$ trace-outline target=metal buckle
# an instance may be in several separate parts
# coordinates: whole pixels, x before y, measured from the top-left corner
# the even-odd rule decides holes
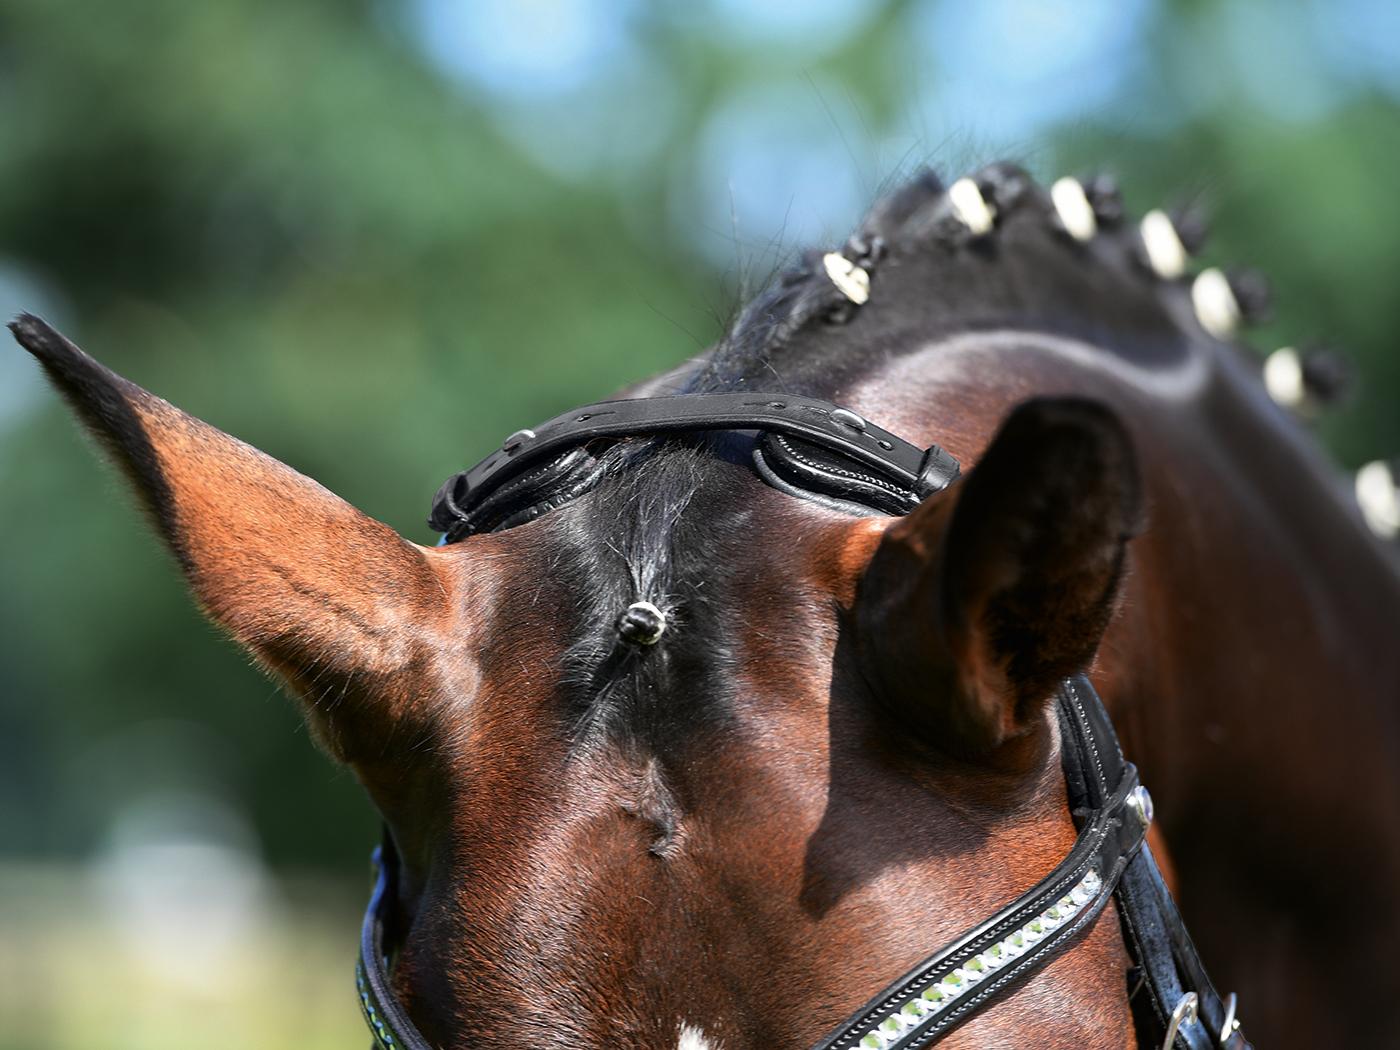
[[[1234,1034],[1240,1030],[1241,1022],[1236,1018],[1237,998],[1235,993],[1231,992],[1224,999],[1225,1015],[1219,1038],[1219,1044],[1223,1049]]]
[[[1194,992],[1186,992],[1178,1002],[1170,1017],[1165,1037],[1162,1046],[1162,1050],[1172,1050],[1178,1030],[1184,1024],[1195,1022],[1198,1016],[1198,995]]]

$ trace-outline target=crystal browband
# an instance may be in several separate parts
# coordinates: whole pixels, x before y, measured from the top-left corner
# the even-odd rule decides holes
[[[855,1044],[863,1050],[884,1050],[894,1046],[907,1036],[917,1036],[922,1028],[939,1014],[953,1006],[959,999],[1020,957],[1042,940],[1068,924],[1098,894],[1103,881],[1096,870],[1090,868],[1069,892],[1037,916],[923,989],[894,1012],[878,1022]]]

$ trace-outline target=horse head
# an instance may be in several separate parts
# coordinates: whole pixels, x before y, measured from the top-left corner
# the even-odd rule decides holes
[[[948,190],[926,176],[878,204],[841,255],[813,255],[745,311],[718,347],[627,396],[738,390],[829,399],[957,456],[964,477],[901,514],[860,511],[860,500],[801,499],[754,468],[759,435],[743,429],[597,440],[547,478],[526,476],[511,515],[436,548],[408,542],[295,471],[112,374],[32,316],[13,329],[129,477],[205,612],[291,689],[323,749],[353,770],[386,822],[398,860],[392,912],[397,996],[432,1046],[463,1047],[504,1040],[539,1048],[810,1046],[910,965],[1036,885],[1076,843],[1052,698],[1062,679],[1092,667],[1107,633],[1111,657],[1134,649],[1150,628],[1120,611],[1125,601],[1151,608],[1135,558],[1161,456],[1144,459],[1142,417],[1178,422],[1236,366],[1197,319],[1231,323],[1249,305],[1227,285],[1191,308],[1180,288],[1163,293],[1161,252],[1185,249],[1119,228],[1113,198],[1097,183],[1066,203],[1003,167]],[[1124,938],[1111,904],[1062,953],[948,1036],[947,1046],[1134,1046]],[[785,447],[796,470],[813,450],[794,440]]]

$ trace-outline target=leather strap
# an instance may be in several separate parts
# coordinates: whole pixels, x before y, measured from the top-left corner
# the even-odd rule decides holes
[[[1110,899],[1126,866],[1142,845],[1146,825],[1128,811],[1128,801],[1138,783],[1136,770],[1128,764],[1122,768],[1116,790],[1085,823],[1072,850],[1050,875],[989,919],[930,956],[859,1009],[814,1050],[849,1050],[870,1045],[906,1050],[926,1047],[1060,954],[1097,918]],[[940,988],[951,974],[966,982],[970,964],[979,957],[986,967],[988,953],[1000,944],[1005,952],[1009,940],[1039,918],[1045,928],[1044,915],[1067,897],[1091,871],[1098,874],[1097,886],[1088,899],[1079,904],[1068,921],[1044,933],[1021,954],[996,968],[945,1007],[922,1018],[907,1008],[928,988]],[[887,1019],[905,1016],[902,1026]],[[881,1042],[878,1032],[889,1033]]]
[[[496,489],[569,450],[603,438],[643,437],[710,430],[756,430],[796,437],[844,458],[894,490],[909,494],[901,503],[901,513],[951,483],[959,475],[959,463],[940,447],[919,448],[850,411],[818,399],[786,395],[743,393],[703,393],[599,402],[561,415],[532,429],[516,432],[496,451],[475,466],[448,479],[435,498],[429,525],[445,533],[448,543],[482,530],[485,521],[479,510]]]
[[[802,499],[815,500],[848,513],[902,515],[910,512],[922,500],[917,492],[818,444],[780,433],[769,432],[762,435],[753,452],[754,467],[768,483]]]
[[[1170,1019],[1189,992],[1197,996],[1194,1017],[1180,1021],[1171,1045],[1182,1050],[1249,1050],[1250,1045],[1238,1030],[1224,1034],[1227,1009],[1208,977],[1149,847],[1145,846],[1130,860],[1117,888],[1118,909],[1126,944],[1136,966],[1129,993],[1143,1032],[1142,1046],[1161,1048],[1169,1030]],[[1103,702],[1087,678],[1080,673],[1064,681],[1059,696],[1063,762],[1072,813],[1081,821],[1131,764],[1126,762]]]
[[[356,971],[357,988],[364,1017],[372,1035],[374,1050],[433,1050],[405,1015],[392,992],[388,971],[390,962],[385,949],[385,927],[396,892],[397,855],[386,828],[383,843],[372,854],[374,888],[362,923],[359,958]]]

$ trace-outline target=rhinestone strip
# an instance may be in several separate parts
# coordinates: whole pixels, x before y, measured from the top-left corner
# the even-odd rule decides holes
[[[380,1017],[371,1000],[362,964],[357,964],[356,979],[363,1013],[375,1037],[377,1050],[398,1050],[398,1045],[395,1041],[391,1032]]]
[[[956,1003],[974,987],[1011,963],[1039,942],[1072,920],[1097,894],[1103,883],[1097,871],[1090,869],[1069,892],[1026,923],[938,980],[928,984],[894,1010],[878,1020],[854,1045],[861,1050],[884,1050],[912,1035]]]

